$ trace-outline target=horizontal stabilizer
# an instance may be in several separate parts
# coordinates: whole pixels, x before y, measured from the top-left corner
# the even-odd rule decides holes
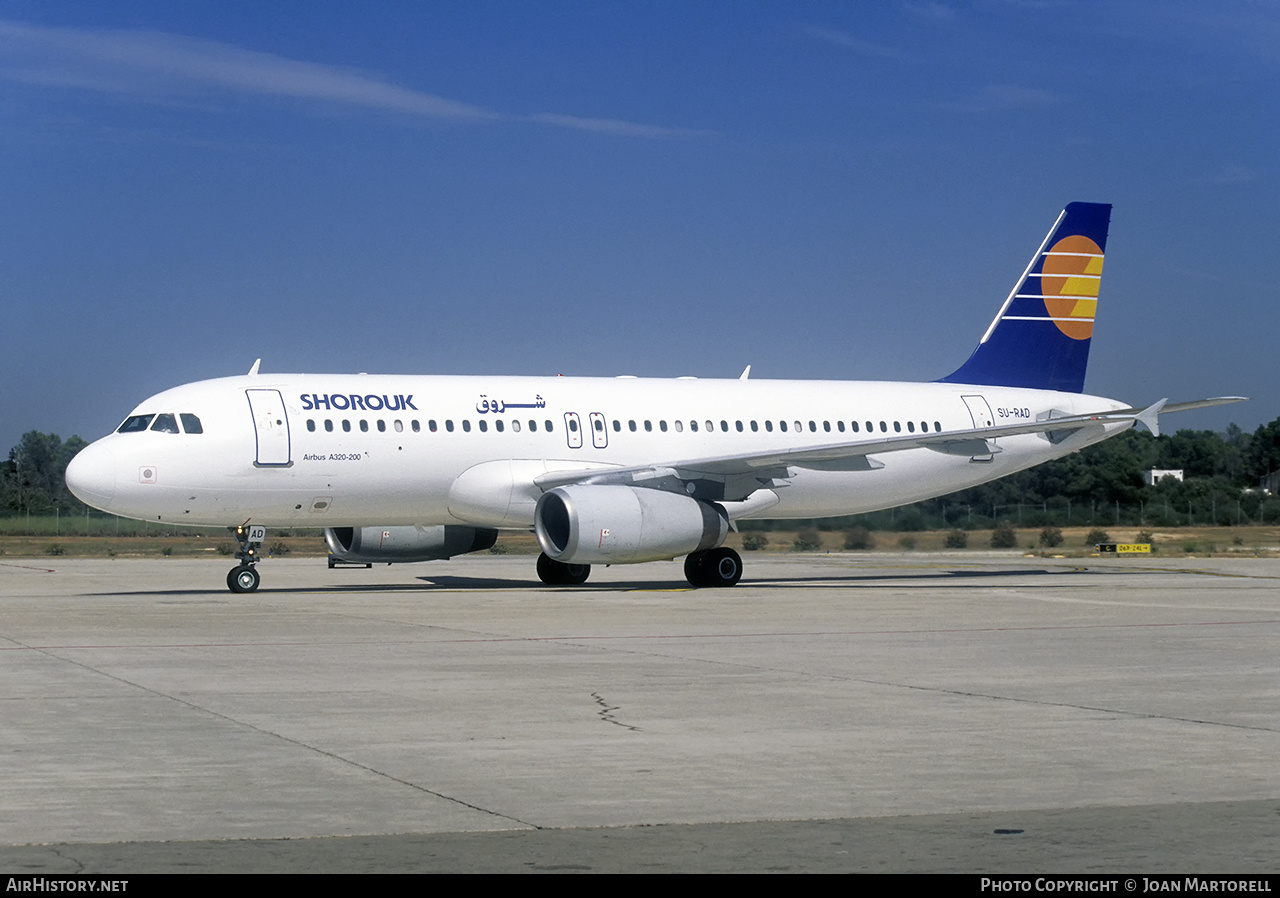
[[[1159,436],[1158,415],[1248,401],[1247,397],[1227,396],[1172,403],[1162,400],[1146,408],[1131,407],[1114,413],[1124,415],[1134,415],[1137,421],[1145,425],[1155,436]]]
[[[1176,412],[1248,401],[1248,397],[1228,396],[1230,397],[1219,397],[1176,403],[1168,403],[1161,408],[1162,413]]]

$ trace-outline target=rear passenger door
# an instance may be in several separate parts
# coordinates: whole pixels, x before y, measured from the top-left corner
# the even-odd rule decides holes
[[[606,422],[602,413],[594,412],[589,414],[589,418],[592,438],[594,448],[599,449],[607,449],[608,441]]]

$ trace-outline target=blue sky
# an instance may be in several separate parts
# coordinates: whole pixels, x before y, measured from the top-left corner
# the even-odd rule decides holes
[[[1252,403],[1177,415],[1165,427],[1251,429],[1280,415],[1276,378],[1277,148],[1280,144],[1280,5],[1269,2],[978,0],[971,2],[197,2],[38,3],[0,1],[0,371],[0,446],[6,452],[28,428],[98,438],[146,396],[182,382],[245,372],[261,356],[263,371],[735,376],[749,363],[754,377],[931,380],[962,364],[1063,204],[1079,199],[1115,204],[1086,390],[1136,403],[1243,393]]]

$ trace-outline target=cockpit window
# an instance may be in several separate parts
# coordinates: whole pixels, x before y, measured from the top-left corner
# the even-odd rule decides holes
[[[155,421],[150,429],[155,432],[170,433],[175,434],[180,432],[175,415],[171,413],[163,413],[156,416]]]
[[[129,433],[145,431],[152,421],[153,415],[148,414],[146,415],[136,415],[128,417],[117,429],[117,433]]]
[[[198,416],[188,413],[182,413],[179,415],[184,431],[188,434],[202,434],[203,430],[201,422]]]

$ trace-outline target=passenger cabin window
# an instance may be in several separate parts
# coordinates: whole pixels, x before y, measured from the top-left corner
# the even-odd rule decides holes
[[[131,416],[124,421],[117,430],[118,433],[129,433],[146,431],[151,422],[154,415],[138,415],[136,416]]]

